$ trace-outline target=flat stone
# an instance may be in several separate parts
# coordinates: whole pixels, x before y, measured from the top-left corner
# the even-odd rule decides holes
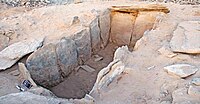
[[[194,66],[187,64],[176,64],[172,65],[164,67],[164,68],[167,72],[169,74],[177,76],[181,78],[185,78],[196,73],[198,70],[198,68]]]
[[[199,36],[200,32],[199,30],[200,22],[198,21],[183,21],[185,22],[181,22],[178,26],[176,30],[174,31],[173,36],[170,42],[170,45],[173,52],[177,52],[188,53],[195,54],[200,53],[200,34]]]
[[[106,11],[100,12],[99,21],[100,30],[101,32],[101,36],[100,34],[103,44],[103,46],[106,46],[108,44],[110,35],[109,32],[110,34],[110,10],[108,9],[104,10]]]
[[[101,45],[100,33],[99,22],[97,21],[99,21],[97,17],[90,23],[89,27],[90,27],[91,42],[92,46],[93,53],[94,52],[95,52],[99,50]]]
[[[19,59],[28,54],[36,50],[40,47],[42,46],[42,42],[44,41],[44,38],[40,38],[36,39],[31,38],[31,39],[24,40],[13,44],[7,47],[3,50],[0,53],[0,70],[4,70],[10,67],[16,63]]]
[[[78,56],[79,64],[80,64],[86,61],[90,58],[92,53],[92,49],[91,42],[90,33],[89,29],[83,29],[75,33],[74,34],[71,38],[72,39],[75,41],[77,48]]]
[[[199,86],[200,86],[200,78],[193,78],[191,82],[196,85]]]
[[[86,71],[89,72],[94,72],[95,70],[95,69],[87,65],[83,65],[79,67],[82,68]]]
[[[94,61],[97,62],[103,60],[103,57],[102,57],[98,55],[94,55]]]
[[[131,41],[131,37],[134,26],[134,22],[136,18],[137,17],[132,14],[125,13],[115,12],[117,13],[112,13],[111,29],[110,37],[111,37],[112,42],[116,43],[119,46],[125,45],[129,45],[130,41]]]
[[[196,97],[200,98],[200,87],[198,86],[193,86],[191,85],[188,90],[188,94],[193,96]]]

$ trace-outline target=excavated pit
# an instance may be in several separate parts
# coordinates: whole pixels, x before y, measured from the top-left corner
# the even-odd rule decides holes
[[[69,99],[72,98],[82,98],[91,91],[96,81],[98,73],[109,64],[113,61],[114,53],[118,47],[126,45],[130,48],[128,49],[132,51],[136,43],[143,35],[147,31],[155,29],[164,16],[169,10],[161,5],[136,5],[132,6],[113,6],[108,9],[108,8],[93,10],[91,9],[83,11],[85,12],[76,11],[72,13],[67,6],[52,7],[36,9],[27,13],[22,16],[11,17],[0,22],[11,27],[15,26],[11,32],[13,36],[17,36],[16,40],[9,40],[10,44],[31,38],[34,42],[40,38],[41,38],[43,46],[36,50],[32,53],[28,53],[19,60],[16,61],[25,63],[27,69],[30,73],[33,80],[40,86],[50,89],[56,96]],[[88,65],[95,70],[90,71],[78,67],[82,65]],[[7,73],[17,69],[17,63],[7,70],[3,72]],[[94,61],[100,57],[104,58],[97,61]],[[1,28],[3,29],[7,32],[7,28]],[[47,32],[43,30],[47,28]],[[7,34],[6,32],[2,34]]]
[[[98,51],[93,52],[91,57],[86,61],[81,64],[87,65],[95,69],[95,71],[89,72],[81,68],[75,69],[59,84],[53,87],[49,88],[56,96],[63,98],[82,98],[87,94],[90,92],[93,87],[97,77],[98,72],[103,68],[107,66],[113,59],[113,56],[116,49],[121,46],[126,45],[128,46],[131,51],[134,47],[135,43],[142,37],[145,32],[145,31],[149,31],[156,28],[157,25],[161,20],[164,15],[170,11],[163,6],[159,6],[151,5],[146,7],[145,7],[117,6],[113,6],[110,10],[110,18],[111,16],[110,27],[109,36],[109,41],[106,45],[106,47],[99,49],[96,50]],[[95,55],[99,55],[97,56],[103,57],[103,59],[99,61],[94,61],[95,59]]]

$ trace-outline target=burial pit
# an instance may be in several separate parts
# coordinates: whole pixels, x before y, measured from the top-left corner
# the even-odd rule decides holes
[[[13,44],[17,45],[21,42],[20,44],[29,44],[26,48],[34,47],[34,45],[28,43],[30,42],[39,44],[36,47],[24,54],[18,56],[18,58],[12,58],[12,64],[6,66],[0,64],[1,71],[11,67],[16,62],[27,54],[32,53],[27,56],[25,64],[33,79],[38,85],[49,89],[57,96],[63,98],[82,98],[91,91],[97,78],[98,73],[113,60],[114,53],[117,48],[126,45],[130,48],[128,49],[132,51],[136,43],[145,33],[156,28],[159,23],[162,19],[169,11],[166,7],[156,4],[146,4],[123,6],[116,6],[110,5],[95,7],[92,6],[86,9],[71,11],[73,6],[74,9],[82,4],[73,4],[73,5],[50,6],[32,10],[22,15],[17,15],[14,17],[9,17],[0,21],[0,23],[5,24],[6,27],[1,27],[5,35],[9,33],[11,38],[7,43],[7,47],[0,47],[4,52],[8,51],[9,45]],[[10,60],[3,59],[4,62],[9,62]]]

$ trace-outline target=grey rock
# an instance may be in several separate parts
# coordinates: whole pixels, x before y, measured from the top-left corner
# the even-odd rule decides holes
[[[172,65],[164,67],[164,68],[167,72],[169,74],[177,76],[181,78],[185,78],[196,73],[198,70],[198,68],[194,66],[187,64],[176,64]]]
[[[110,11],[111,10],[108,9],[104,10],[104,11],[100,13],[99,19],[99,23],[101,34],[101,36],[100,34],[103,44],[103,46],[106,46],[109,40],[110,36]]]
[[[62,76],[65,77],[69,75],[74,68],[78,66],[78,56],[75,43],[73,40],[69,39],[67,39],[63,38],[56,46],[57,62],[58,68],[59,66],[59,71],[61,71]]]
[[[97,16],[90,24],[89,26],[90,28],[91,41],[92,47],[92,51],[95,52],[99,50],[100,48],[101,43],[100,36],[100,30]]]
[[[49,87],[54,86],[62,81],[62,79],[68,75],[78,64],[77,52],[75,42],[73,41],[74,40],[62,38],[57,44],[53,44],[51,43],[43,47],[35,52],[29,56],[26,62],[27,69],[29,70],[31,75],[33,79],[36,83],[45,87]]]
[[[41,48],[29,56],[26,62],[27,69],[28,69],[33,79],[36,83],[45,87],[53,86],[54,85],[60,82],[62,78],[60,72],[59,73],[59,68],[57,64],[57,61],[56,48],[54,44],[49,44]]]
[[[191,82],[196,85],[199,86],[200,86],[200,78],[193,78]]]
[[[170,44],[172,51],[176,52],[189,53],[195,54],[196,53],[200,53],[200,37],[199,33],[200,35],[199,26],[200,26],[199,21],[183,21],[185,22],[181,22],[178,26],[176,30],[174,31],[173,36],[170,42]]]
[[[87,61],[91,56],[92,52],[91,41],[89,29],[83,29],[79,31],[74,34],[71,38],[74,40],[77,47],[77,48],[79,63]]]
[[[31,39],[24,40],[13,44],[7,47],[3,50],[0,53],[0,70],[4,70],[10,67],[16,63],[19,59],[28,54],[36,50],[37,50],[37,48],[41,47],[44,40],[44,38],[40,38],[36,39],[31,38]]]

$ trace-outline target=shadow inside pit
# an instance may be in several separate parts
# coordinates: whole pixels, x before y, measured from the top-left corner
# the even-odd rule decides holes
[[[103,57],[103,60],[95,62],[93,56],[87,61],[84,64],[89,66],[95,69],[95,71],[93,72],[88,72],[80,68],[78,71],[73,71],[68,77],[64,79],[64,81],[56,86],[55,86],[49,89],[55,94],[55,95],[61,98],[78,98],[82,98],[86,95],[84,94],[88,94],[94,85],[98,72],[109,64],[113,59],[114,54],[115,50],[119,47],[116,44],[110,43],[106,47],[97,53],[93,55],[98,55]]]

